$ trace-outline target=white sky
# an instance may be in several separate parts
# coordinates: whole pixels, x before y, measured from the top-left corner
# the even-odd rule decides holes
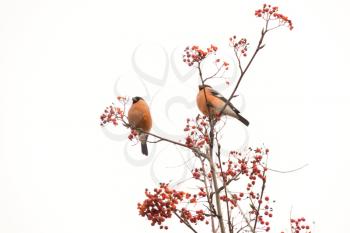
[[[163,133],[176,138],[181,132],[185,118],[198,113],[193,103],[196,93],[197,76],[182,77],[189,70],[181,63],[181,49],[192,44],[207,45],[213,42],[225,51],[228,37],[234,34],[247,37],[253,45],[262,27],[252,13],[264,2],[239,0],[209,2],[205,1],[91,1],[87,0],[37,1],[1,0],[0,6],[0,232],[8,233],[151,232],[159,231],[137,215],[136,203],[144,198],[143,193],[144,187],[153,187],[156,178],[163,181],[178,180],[186,175],[181,165],[182,157],[175,147],[149,145],[153,155],[146,159],[139,154],[139,145],[126,147],[131,154],[126,158],[124,150],[126,140],[120,140],[123,130],[102,131],[99,125],[99,115],[106,105],[114,101],[116,92],[130,96],[146,94],[144,86],[150,91],[151,106],[155,121],[155,133]],[[293,213],[315,222],[313,233],[348,232],[347,220],[349,207],[348,156],[350,105],[348,59],[349,49],[349,3],[345,1],[284,1],[277,1],[282,13],[290,15],[295,25],[295,31],[281,30],[271,33],[267,40],[267,45],[256,60],[239,89],[242,96],[236,103],[251,123],[246,133],[239,123],[229,119],[225,143],[230,148],[239,148],[248,134],[249,145],[258,146],[264,144],[271,149],[270,167],[286,171],[307,163],[309,167],[292,174],[272,174],[268,185],[270,196],[277,200],[273,232],[279,232],[288,226],[289,210],[293,205]],[[162,81],[152,83],[139,77],[141,71]],[[189,100],[187,105],[166,103],[180,96]],[[171,223],[169,232],[179,232],[185,228]],[[222,92],[228,96],[230,88]],[[118,88],[114,88],[119,77]]]

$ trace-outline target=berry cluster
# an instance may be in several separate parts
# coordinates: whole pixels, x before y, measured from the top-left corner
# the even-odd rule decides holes
[[[267,232],[271,230],[269,219],[273,217],[273,210],[270,206],[270,196],[263,196],[264,188],[265,190],[266,174],[267,168],[262,160],[269,154],[269,149],[257,148],[254,150],[250,149],[253,154],[251,160],[247,159],[241,161],[241,167],[247,167],[249,163],[249,168],[244,170],[243,174],[247,176],[249,180],[247,184],[246,189],[248,193],[247,195],[250,202],[251,211],[249,213],[257,218],[258,222],[260,225],[259,229],[263,229]],[[253,191],[258,188],[260,191]]]
[[[269,153],[269,149],[262,148],[250,149],[244,152],[232,151],[225,156],[221,155],[219,162],[215,162],[216,173],[220,184],[219,189],[223,191],[226,185],[227,192],[220,191],[219,198],[233,214],[241,214],[241,208],[248,210],[247,214],[247,218],[252,220],[252,224],[256,225],[256,229],[267,232],[271,232],[271,226],[270,222],[274,215],[271,200],[265,189],[267,168],[265,162]],[[214,213],[211,209],[208,200],[213,201],[214,191],[212,186],[213,178],[213,171],[208,163],[202,160],[201,167],[194,168],[191,172],[192,178],[200,183],[197,190],[194,194],[182,191],[177,191],[169,187],[168,184],[160,184],[160,188],[155,188],[153,194],[147,190],[145,193],[147,198],[142,204],[138,204],[139,213],[150,221],[152,225],[159,224],[161,229],[168,229],[168,227],[163,225],[165,220],[172,217],[175,212],[181,223],[190,224],[195,224],[202,222],[209,224],[207,217]],[[194,132],[193,135],[199,132],[205,132],[206,124],[202,125],[208,119],[198,116],[194,122],[188,119],[185,131]],[[310,233],[310,227],[303,223],[305,218],[292,219],[291,224],[292,233]],[[232,223],[237,225],[236,230],[240,229],[239,223]],[[203,131],[198,131],[198,127]],[[229,185],[234,181],[234,185]],[[234,187],[235,191],[230,189]],[[196,126],[192,129],[193,124]],[[208,209],[208,213],[204,212]],[[187,206],[180,206],[185,204]]]
[[[100,117],[101,123],[99,125],[104,126],[110,123],[116,126],[121,123],[125,126],[129,125],[127,124],[127,118],[125,114],[125,107],[128,102],[128,98],[122,96],[118,96],[117,99],[119,103],[122,107],[117,106],[113,103],[105,109],[103,113]],[[136,129],[131,129],[130,133],[128,136],[128,140],[138,139],[137,137],[138,133]]]
[[[169,184],[161,183],[159,187],[154,189],[152,193],[146,189],[145,192],[147,199],[142,202],[143,203],[138,203],[138,208],[140,216],[146,217],[150,221],[152,226],[156,225],[156,224],[160,225],[160,229],[168,229],[168,227],[163,225],[165,220],[172,217],[173,213],[180,212],[181,222],[188,221],[192,223],[196,223],[199,221],[204,221],[206,216],[205,215],[205,211],[200,209],[193,212],[185,208],[178,208],[178,206],[184,203],[191,204],[197,204],[197,199],[206,195],[204,189],[200,189],[199,194],[192,194],[182,191],[178,191],[169,187]]]
[[[218,59],[215,60],[216,65],[218,65],[221,67],[217,69],[224,68],[226,70],[230,69],[229,68],[229,63],[225,61],[220,61],[222,60],[218,58]],[[221,66],[220,64],[221,62]]]
[[[235,35],[229,38],[229,45],[234,48],[234,50],[237,56],[243,55],[245,57],[247,56],[247,52],[249,44],[246,38],[242,38],[238,40],[236,36]]]
[[[225,202],[229,202],[231,204],[230,208],[233,209],[235,207],[237,207],[238,200],[239,202],[241,199],[242,198],[236,195],[238,194],[234,194],[232,195],[231,196],[231,197],[225,195],[221,195],[220,197],[220,201],[221,200]]]
[[[117,118],[117,113],[122,114],[122,113],[121,109],[117,107],[113,104],[109,106],[104,110],[104,112],[100,117],[101,122],[100,125],[103,126],[109,123],[111,123],[116,126],[118,125]]]
[[[195,119],[196,120],[192,120],[188,118],[186,121],[186,125],[184,129],[184,131],[188,133],[187,134],[185,143],[188,147],[193,148],[191,147],[201,148],[204,146],[209,144],[210,139],[208,134],[209,130],[209,125],[208,118],[205,116],[198,115]]]
[[[206,49],[202,49],[198,47],[200,46],[194,45],[191,47],[186,47],[184,51],[185,53],[183,56],[183,63],[184,61],[187,65],[191,66],[196,63],[200,63],[203,60],[210,54],[217,51],[217,46],[213,45],[212,45]]]
[[[191,171],[192,173],[192,175],[194,179],[203,181],[204,179],[204,175],[207,179],[211,180],[212,178],[212,174],[211,170],[210,172],[205,172],[202,167],[200,168],[196,168]],[[202,189],[201,191],[203,191]]]
[[[138,133],[136,130],[132,129],[131,130],[131,131],[129,135],[128,134],[128,139],[131,140],[133,140],[135,138],[137,138],[135,137],[139,134]]]
[[[268,154],[269,150],[267,149],[258,148],[254,150],[250,148],[248,152],[243,154],[236,151],[230,151],[227,161],[215,165],[220,169],[219,177],[227,184],[231,183],[231,181],[235,181],[237,186],[239,180],[244,182],[245,192],[240,191],[230,195],[221,195],[220,199],[225,202],[228,202],[230,209],[234,209],[240,201],[240,206],[247,205],[251,207],[249,212],[251,220],[252,219],[256,218],[260,229],[264,229],[267,233],[271,229],[269,219],[273,217],[272,209],[269,204],[270,198],[267,196],[262,196],[264,185],[266,181],[266,177],[265,173],[267,169],[263,162],[264,157]],[[242,178],[247,177],[247,182]]]
[[[265,198],[261,198],[260,199],[259,194],[258,192],[256,197],[252,197],[251,193],[251,198],[255,198],[258,199],[258,202],[261,207],[259,213],[257,209],[256,210],[257,206],[256,205],[252,205],[252,209],[251,214],[257,216],[258,222],[260,225],[259,229],[260,228],[263,229],[267,232],[271,230],[269,219],[273,217],[273,208],[271,208],[269,203],[270,199],[268,196],[263,197]]]
[[[191,223],[197,224],[198,221],[204,221],[206,218],[204,210],[198,210],[194,211],[194,214],[191,213],[191,211],[185,208],[182,208],[181,211],[181,218],[184,219],[179,221],[182,223],[185,221],[189,221]],[[210,222],[206,221],[206,225],[207,224]]]
[[[115,106],[114,102],[113,104],[107,107],[106,107],[103,113],[100,117],[101,122],[100,125],[103,126],[107,125],[107,124],[111,123],[115,126],[119,125],[118,124],[118,121],[123,120],[124,116],[124,110],[123,110],[119,107]],[[124,104],[124,107],[128,100],[126,97],[118,96],[117,99],[119,102]]]
[[[257,178],[265,182],[266,178],[264,173],[267,169],[263,164],[263,155],[267,155],[268,149],[263,150],[260,148],[258,148],[253,151],[250,148],[250,152],[253,152],[253,155],[250,153],[248,153],[243,156],[242,153],[236,151],[232,151],[229,153],[229,157],[227,161],[216,165],[224,172],[220,172],[220,176],[226,181],[233,178],[237,178],[237,176],[242,174],[249,178],[250,182],[248,182],[246,190],[250,191],[251,187],[253,187],[256,183]]]
[[[267,21],[273,20],[277,20],[278,22],[278,26],[282,26],[286,25],[291,31],[293,28],[293,24],[291,20],[286,16],[282,14],[278,13],[278,9],[279,10],[277,6],[273,6],[265,4],[264,4],[262,9],[259,9],[255,11],[255,16],[260,17]]]
[[[228,162],[222,162],[221,165],[218,163],[216,164],[217,168],[219,168],[220,169],[219,176],[222,177],[222,178],[224,182],[228,182],[231,179],[237,179],[238,177],[241,173],[240,169],[237,163],[234,163],[230,158],[226,161]]]
[[[295,219],[291,219],[291,228],[293,232],[291,233],[311,233],[310,226],[306,224],[305,223],[306,219],[303,217]]]
[[[152,226],[156,224],[160,225],[164,222],[166,218],[171,218],[172,214],[178,208],[176,208],[180,201],[184,200],[188,194],[181,191],[177,191],[172,189],[168,187],[168,184],[161,183],[159,189],[155,188],[153,194],[146,189],[145,192],[147,199],[142,202],[144,203],[138,203],[139,214],[144,217],[146,216],[151,222]]]

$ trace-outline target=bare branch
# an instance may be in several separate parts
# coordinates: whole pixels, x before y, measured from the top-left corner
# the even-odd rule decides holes
[[[236,176],[230,179],[226,182],[226,186],[227,186],[233,181],[239,180],[238,179],[238,178],[241,173],[238,173]],[[223,189],[224,191],[224,186],[222,186],[218,188],[218,195]],[[210,193],[211,199],[213,195],[217,193],[213,192],[211,194]]]
[[[261,36],[259,40],[258,44],[251,58],[248,63],[241,73],[237,83],[233,91],[222,109],[219,114],[220,116],[228,104],[235,94],[242,80],[242,79],[252,63],[255,58],[257,54],[265,45],[262,46],[263,42],[265,36],[268,31],[268,24],[269,20],[267,20],[266,23],[265,27],[262,29]]]
[[[185,144],[169,139],[163,137],[149,132],[144,131],[141,129],[136,128],[132,128],[128,123],[123,120],[124,125],[125,127],[133,129],[138,131],[144,134],[150,135],[158,139],[160,139],[152,142],[151,140],[151,143],[157,143],[163,141],[164,141],[180,146],[191,150],[196,156],[201,157],[207,158],[206,154],[200,151],[200,149],[195,147],[189,147]]]
[[[255,215],[254,226],[253,228],[254,232],[255,233],[257,225],[259,213],[261,208],[261,205],[266,185],[266,178],[265,174],[266,172],[264,169],[263,176],[264,177],[262,186],[260,195],[258,207],[255,211]]]
[[[213,181],[215,193],[217,194],[215,198],[216,202],[217,212],[217,217],[219,221],[219,224],[221,233],[226,233],[223,219],[221,206],[221,202],[219,197],[218,184],[216,173],[216,171],[213,159],[213,155],[214,137],[214,130],[216,121],[214,121],[212,117],[213,117],[210,111],[209,103],[207,97],[206,88],[203,88],[205,98],[208,111],[209,122],[210,128],[209,139],[210,137],[209,150],[209,155],[206,156],[209,162],[211,171],[213,176]],[[201,67],[199,61],[198,64],[198,68],[200,79],[202,83],[204,86],[204,82]]]
[[[249,227],[252,232],[253,233],[255,233],[255,231],[252,226],[251,224],[251,220],[249,220],[243,211],[238,203],[237,204],[237,205],[242,215],[246,222],[248,227]],[[236,232],[238,233],[240,231]]]
[[[219,161],[221,174],[223,174],[223,172],[221,160],[221,146],[218,140],[218,133],[216,133],[215,138],[217,146],[217,151],[216,155],[217,155]],[[229,232],[232,233],[233,233],[233,225],[231,221],[230,211],[229,209],[229,205],[228,201],[226,201],[226,205],[227,213],[228,222]],[[227,190],[226,177],[223,177],[223,185],[226,197],[228,196]]]
[[[205,166],[204,161],[205,160],[201,159],[202,168],[204,177],[204,182],[206,193],[206,195],[209,206],[208,208],[210,212],[214,213],[216,217],[216,212],[214,204],[213,206],[212,198],[209,194],[209,188],[208,186],[207,179],[205,171]],[[215,224],[213,216],[211,216],[211,220],[212,232],[214,233],[215,231]]]
[[[224,65],[221,65],[214,74],[204,79],[203,82],[204,83],[208,80],[213,79],[211,78],[215,78],[216,75],[220,72]]]

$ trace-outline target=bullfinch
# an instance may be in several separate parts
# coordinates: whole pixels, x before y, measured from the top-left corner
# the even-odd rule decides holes
[[[214,90],[211,86],[207,85],[200,85],[199,87],[199,91],[197,95],[197,105],[199,109],[204,115],[208,116],[208,108],[209,107],[211,114],[219,114],[222,111],[222,116],[223,115],[227,115],[235,118],[242,122],[242,123],[248,127],[249,123],[245,118],[240,115],[240,111],[234,107],[232,103],[228,101],[228,103],[223,111],[222,109],[227,101],[227,99],[221,95],[221,94]]]
[[[152,118],[150,112],[150,110],[147,104],[144,100],[143,98],[137,96],[132,98],[133,103],[128,112],[128,118],[130,126],[135,129],[140,129],[145,132],[150,132],[152,125]],[[142,154],[146,155],[147,157],[148,153],[147,142],[148,134],[147,134],[140,132],[139,135],[139,139],[141,143],[141,148]]]

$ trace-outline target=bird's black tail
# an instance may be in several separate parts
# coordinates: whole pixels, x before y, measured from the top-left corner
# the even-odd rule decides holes
[[[142,142],[141,144],[141,148],[142,154],[146,155],[147,156],[148,155],[148,151],[147,144],[146,142]]]
[[[147,157],[148,153],[147,142],[148,135],[143,134],[142,136],[143,136],[141,140],[141,148],[142,154],[146,155]]]
[[[243,123],[244,125],[248,126],[249,125],[249,121],[247,120],[239,114],[237,114],[237,119]]]

